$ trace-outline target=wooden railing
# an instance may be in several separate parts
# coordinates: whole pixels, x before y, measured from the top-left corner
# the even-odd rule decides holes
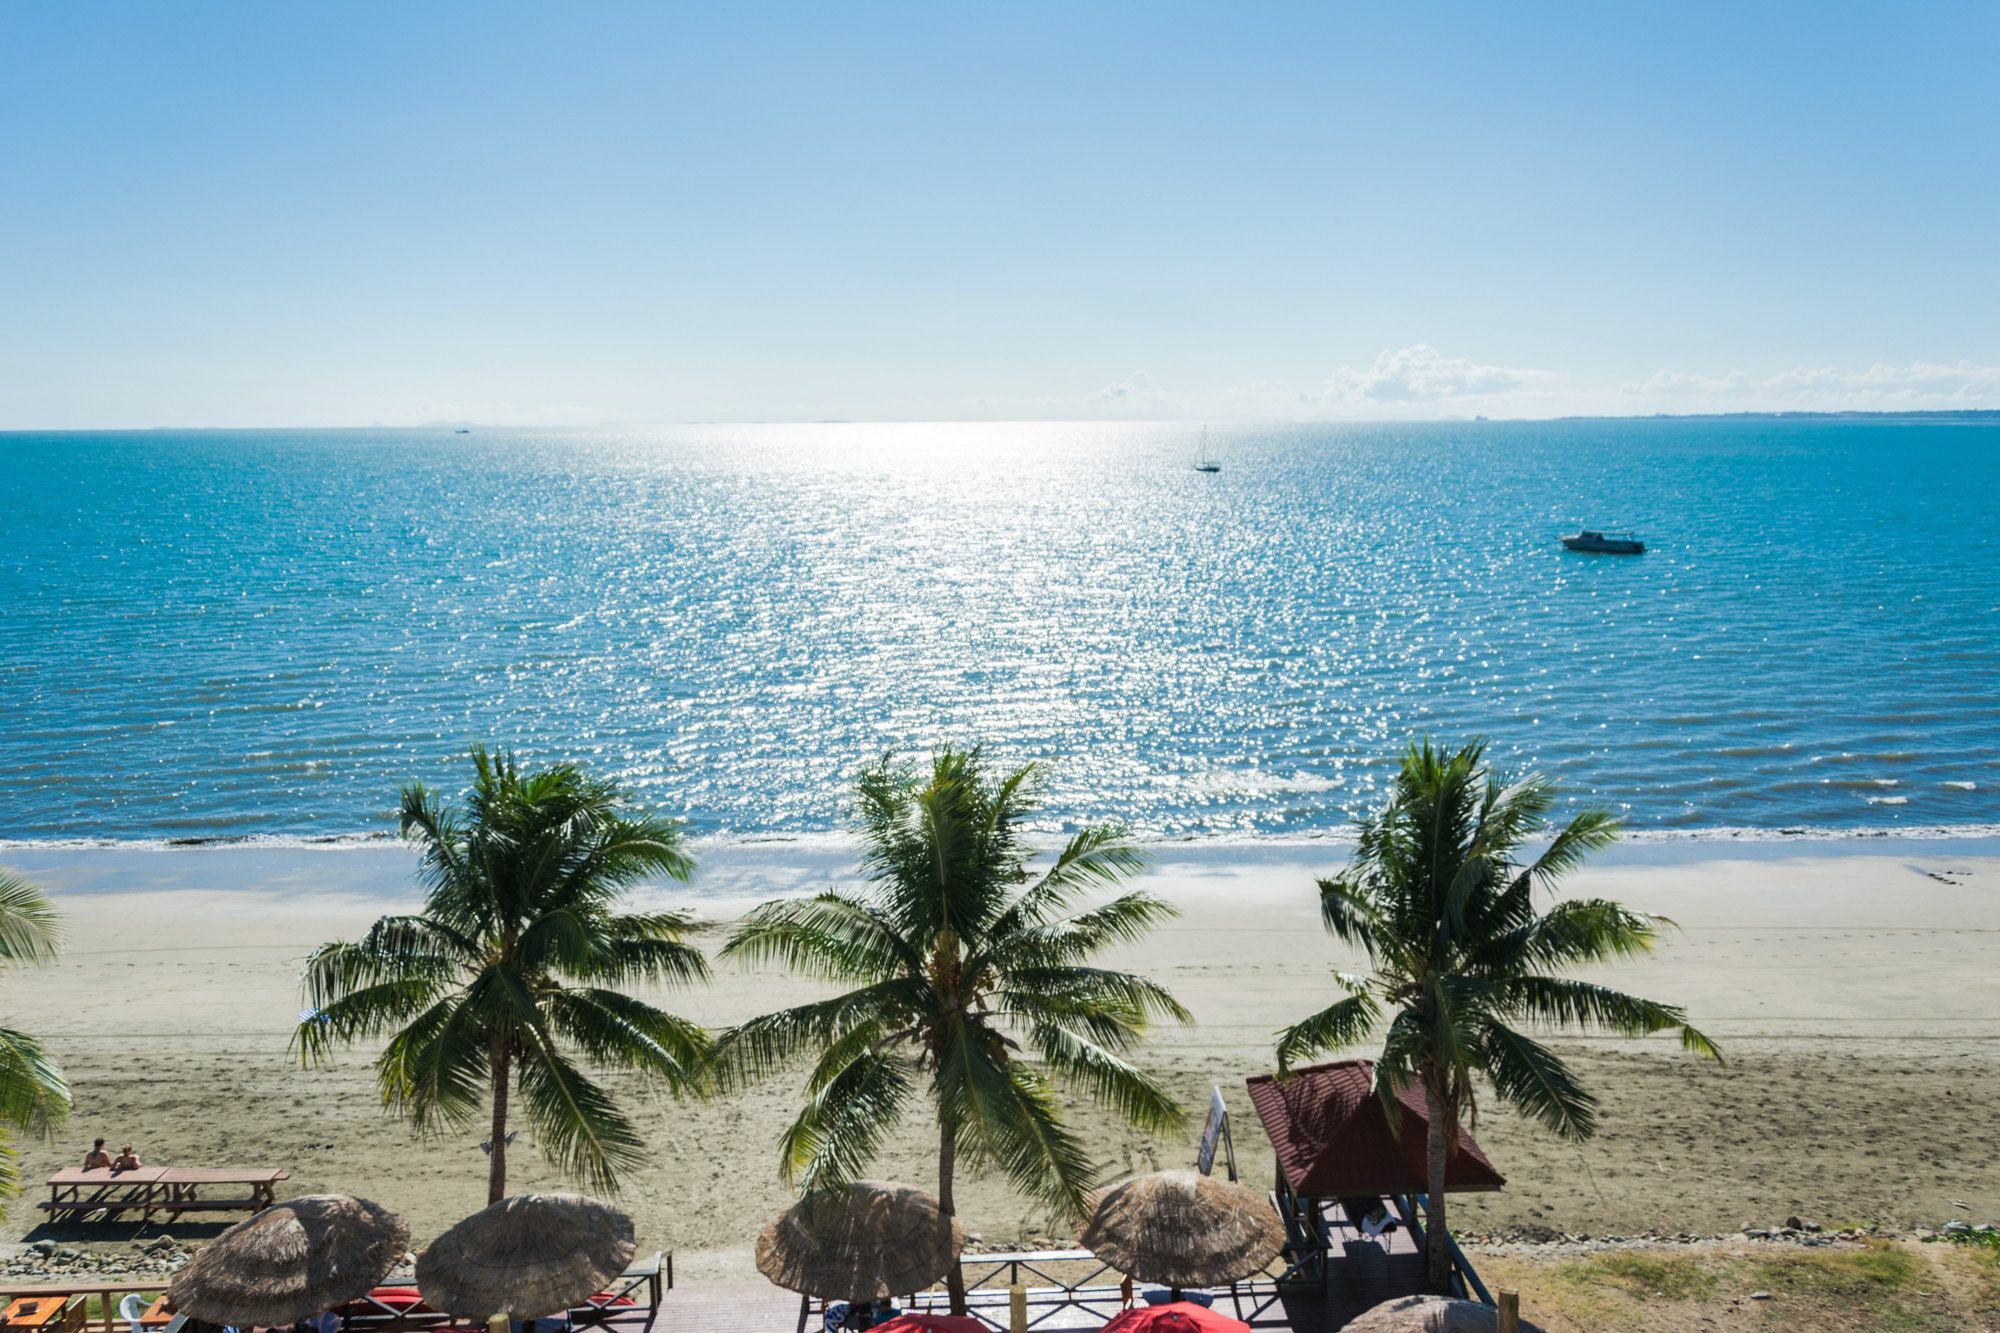
[[[166,1291],[169,1282],[163,1275],[157,1280],[126,1280],[103,1282],[86,1282],[0,1287],[0,1305],[16,1299],[65,1298],[98,1298],[99,1309],[96,1318],[86,1317],[84,1327],[96,1327],[104,1333],[121,1333],[125,1323],[118,1317],[118,1305],[124,1296],[136,1293],[150,1298]]]

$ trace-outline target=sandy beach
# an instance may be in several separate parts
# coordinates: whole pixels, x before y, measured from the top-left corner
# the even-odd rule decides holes
[[[1501,1195],[1469,1199],[1456,1220],[1472,1231],[1542,1224],[1560,1231],[1726,1230],[1795,1213],[1825,1221],[1909,1225],[2000,1215],[2000,1159],[1989,1109],[2000,1102],[2000,848],[1992,840],[1630,844],[1576,877],[1570,887],[1675,917],[1681,927],[1657,957],[1617,969],[1627,988],[1682,1004],[1729,1054],[1722,1070],[1680,1055],[1671,1043],[1560,1039],[1604,1101],[1600,1138],[1581,1149],[1560,1144],[1496,1110],[1478,1134],[1511,1183]],[[286,1059],[300,963],[309,948],[414,901],[404,850],[11,848],[0,858],[50,889],[68,922],[69,950],[59,963],[4,980],[4,1021],[43,1037],[73,1080],[77,1112],[54,1143],[24,1145],[25,1196],[9,1212],[9,1239],[42,1234],[38,1181],[100,1136],[137,1143],[149,1163],[284,1166],[294,1192],[336,1189],[374,1197],[408,1214],[419,1242],[484,1201],[484,1167],[475,1132],[424,1142],[381,1111],[365,1050],[308,1073]],[[1198,1109],[1217,1085],[1233,1109],[1238,1160],[1246,1181],[1267,1185],[1272,1166],[1241,1081],[1269,1068],[1272,1030],[1324,1002],[1329,968],[1357,966],[1319,927],[1311,881],[1339,865],[1339,848],[1293,845],[1161,849],[1146,882],[1181,908],[1181,919],[1120,961],[1163,979],[1198,1016],[1195,1027],[1163,1029],[1143,1058]],[[687,1275],[746,1278],[756,1230],[789,1200],[775,1174],[773,1143],[797,1092],[788,1078],[714,1105],[678,1105],[613,1076],[657,1146],[657,1164],[631,1180],[624,1196],[646,1248],[670,1248]],[[703,915],[722,923],[754,900],[847,878],[848,860],[836,849],[778,844],[710,850],[695,891]],[[721,970],[713,988],[676,997],[681,1011],[717,1026],[807,994],[811,987],[778,973]],[[960,1191],[969,1226],[988,1245],[1065,1234],[996,1181]],[[1083,1112],[1112,1174],[1190,1162],[1196,1130],[1170,1141],[1147,1139]],[[924,1182],[935,1152],[925,1121],[914,1116],[878,1173]],[[516,1187],[555,1184],[532,1149],[515,1155]]]

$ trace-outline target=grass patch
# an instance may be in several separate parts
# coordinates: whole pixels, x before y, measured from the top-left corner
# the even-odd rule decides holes
[[[1989,1322],[2000,1320],[2000,1247],[1985,1245],[1954,1245],[1949,1247],[1941,1246],[1932,1251],[1932,1256],[1959,1286],[1964,1298],[1976,1313]]]
[[[1949,1296],[1941,1273],[1921,1255],[1901,1244],[1877,1240],[1858,1248],[1794,1250],[1758,1255],[1745,1262],[1746,1275],[1774,1295],[1766,1314],[1788,1326],[1809,1312],[1818,1322],[1806,1326],[1847,1327],[1905,1331],[1963,1329],[1964,1325]]]
[[[1561,1259],[1495,1255],[1476,1259],[1489,1287],[1510,1286],[1522,1292],[1523,1316],[1556,1333],[1594,1333],[1611,1328],[1626,1333],[1681,1333],[1694,1328],[1812,1330],[1816,1333],[1955,1333],[1982,1328],[2000,1329],[2000,1251],[1971,1246],[1917,1246],[1882,1240],[1857,1246],[1799,1247],[1789,1246],[1613,1251]],[[1750,1300],[1759,1291],[1771,1293],[1768,1300]]]
[[[1841,1296],[1865,1296],[1881,1293],[1924,1290],[1934,1284],[1931,1267],[1909,1250],[1895,1243],[1878,1241],[1857,1249],[1790,1250],[1751,1258],[1748,1266],[1771,1287],[1801,1287],[1821,1294]]]
[[[1670,1301],[1703,1300],[1714,1293],[1720,1281],[1715,1271],[1698,1256],[1649,1254],[1641,1252],[1599,1254],[1564,1267],[1564,1278],[1580,1285],[1605,1284],[1642,1299],[1662,1299]]]
[[[1521,1292],[1523,1318],[1558,1333],[1579,1330],[1619,1329],[1623,1333],[1655,1333],[1701,1326],[1698,1316],[1716,1295],[1720,1280],[1714,1257],[1691,1253],[1613,1252],[1551,1262],[1498,1256],[1480,1258],[1477,1263],[1490,1288],[1511,1287]]]

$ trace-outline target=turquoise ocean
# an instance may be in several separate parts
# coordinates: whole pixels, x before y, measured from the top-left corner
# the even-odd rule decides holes
[[[1200,427],[1152,425],[818,425],[550,432],[475,429],[8,434],[0,447],[0,841],[344,839],[385,835],[401,783],[460,784],[470,741],[587,762],[712,838],[820,835],[844,826],[853,771],[871,755],[983,739],[1002,757],[1052,759],[1048,827],[1109,816],[1158,838],[1229,839],[1332,835],[1380,799],[1396,752],[1412,736],[1487,737],[1503,765],[1549,772],[1572,803],[1609,806],[1640,833],[1993,831],[2000,811],[2000,425],[1958,421],[1746,419],[1211,428],[1217,475],[1194,472]],[[1580,526],[1636,529],[1651,549],[1636,559],[1567,554],[1556,538]]]

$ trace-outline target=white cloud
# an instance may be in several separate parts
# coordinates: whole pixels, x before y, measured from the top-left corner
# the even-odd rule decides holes
[[[1550,371],[1480,363],[1459,357],[1447,357],[1428,344],[1418,343],[1396,351],[1382,351],[1368,368],[1338,367],[1316,388],[1300,393],[1301,402],[1349,406],[1373,404],[1428,403],[1471,398],[1487,398],[1545,388],[1561,377]]]
[[[1964,361],[1879,364],[1860,369],[1802,368],[1762,376],[1739,370],[1713,376],[1664,369],[1646,379],[1630,381],[1448,356],[1428,343],[1383,351],[1365,365],[1337,367],[1313,384],[1274,376],[1220,388],[1162,380],[1143,370],[1069,395],[1030,399],[984,395],[969,401],[977,416],[1046,419],[1427,420],[1689,413],[1724,411],[1837,410],[1884,411],[2000,407],[2000,368]]]
[[[1568,399],[1560,393],[1567,377],[1549,370],[1501,365],[1445,355],[1429,344],[1421,343],[1379,353],[1368,366],[1338,366],[1317,383],[1301,387],[1295,382],[1269,379],[1239,385],[1223,393],[1217,405],[1225,414],[1249,417],[1288,417],[1296,419],[1439,418],[1491,413],[1503,416],[1528,416],[1568,410]]]
[[[1660,410],[1687,410],[1692,407],[1718,407],[1745,410],[1878,410],[1987,407],[2000,401],[2000,368],[1959,361],[1954,363],[1914,362],[1901,366],[1878,363],[1864,369],[1800,368],[1760,377],[1737,369],[1716,377],[1662,369],[1646,380],[1625,384],[1622,391]]]
[[[1172,405],[1172,397],[1157,385],[1149,373],[1140,370],[1123,379],[1104,386],[1097,394],[1098,403],[1105,408],[1140,415],[1150,414]]]

